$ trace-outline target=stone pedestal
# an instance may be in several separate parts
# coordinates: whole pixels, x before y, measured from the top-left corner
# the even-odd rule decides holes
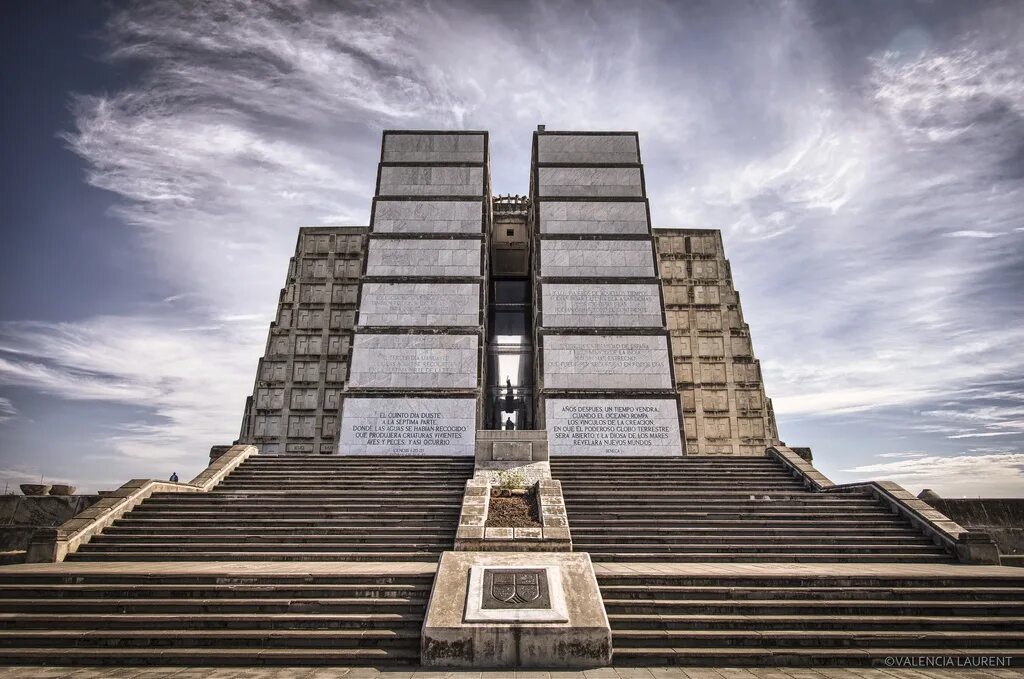
[[[423,628],[421,662],[424,667],[567,667],[580,668],[606,666],[611,662],[611,631],[589,556],[585,553],[516,553],[446,552],[440,562]]]

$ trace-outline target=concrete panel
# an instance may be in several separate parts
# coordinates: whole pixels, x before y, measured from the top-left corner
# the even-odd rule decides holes
[[[392,195],[414,196],[423,195],[450,196],[482,196],[484,187],[484,171],[482,167],[401,167],[387,166],[381,168],[379,195],[383,196]]]
[[[540,232],[544,234],[648,234],[649,227],[645,202],[571,201],[541,201],[539,205]]]
[[[484,162],[485,138],[483,134],[403,133],[388,133],[384,138],[382,160],[386,162]]]
[[[667,341],[664,336],[580,336],[548,335],[543,338],[543,371],[545,388],[588,389],[671,389],[673,385],[670,369]]]
[[[499,552],[458,551],[445,553],[440,562],[423,628],[420,664],[426,667],[453,668],[567,667],[571,668],[602,667],[610,664],[612,655],[610,627],[589,555],[585,553],[561,552]],[[546,608],[534,603],[516,604],[500,609],[483,608],[493,600],[493,589],[478,582],[473,573],[486,580],[486,570],[541,574],[550,602]],[[493,611],[481,620],[477,608],[482,612]],[[549,614],[560,612],[558,618]]]
[[[652,248],[649,241],[588,241],[566,240],[546,240],[541,242],[541,275],[553,277],[656,277]]]
[[[663,327],[659,288],[658,284],[542,284],[543,327]]]
[[[343,405],[339,450],[339,454],[394,455],[473,455],[475,447],[476,417],[476,399],[406,398],[347,398]]]
[[[359,320],[361,326],[478,326],[480,322],[480,285],[473,283],[447,284],[402,283],[368,283],[363,284]]]
[[[551,456],[566,455],[678,456],[682,455],[676,399],[548,399],[545,404],[546,422]]]
[[[376,233],[481,233],[483,229],[483,203],[477,200],[461,201],[412,201],[379,200],[376,204],[372,229]]]
[[[349,386],[355,388],[476,388],[478,381],[478,335],[388,335],[358,334],[354,336],[351,366],[349,376]]]
[[[538,161],[543,163],[639,163],[638,141],[636,135],[553,135],[545,134],[538,137]]]
[[[538,169],[539,175],[539,196],[557,196],[640,197],[644,195],[641,179],[641,172],[639,168],[615,168],[581,167],[566,168],[554,167],[543,167]]]
[[[478,240],[371,239],[367,256],[366,276],[430,276],[445,277],[481,275],[481,254],[482,242]]]

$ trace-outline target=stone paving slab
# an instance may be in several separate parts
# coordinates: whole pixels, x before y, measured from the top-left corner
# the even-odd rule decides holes
[[[434,574],[438,565],[428,562],[229,562],[220,561],[198,562],[72,562],[33,564],[17,564],[0,567],[0,575],[15,575],[20,573],[73,574],[179,575],[184,574],[250,575],[254,576],[263,575],[370,575],[377,576]]]
[[[730,668],[726,667],[704,668],[699,667],[599,668],[579,672],[569,671],[428,671],[416,669],[394,671],[371,668],[270,668],[152,667],[141,668],[123,667],[76,668],[67,667],[0,667],[0,679],[261,679],[614,679],[1019,679],[1024,677],[1024,670],[991,668],[983,669],[945,669],[923,668],[914,669],[878,668]]]
[[[646,575],[651,576],[664,575],[698,577],[762,577],[795,576],[826,577],[858,576],[939,578],[948,577],[991,577],[1024,578],[1024,569],[1004,566],[975,566],[952,563],[944,564],[843,563],[594,563],[595,575]]]

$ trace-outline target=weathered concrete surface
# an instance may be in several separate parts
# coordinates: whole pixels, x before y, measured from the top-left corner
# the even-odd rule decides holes
[[[386,132],[383,139],[382,162],[469,162],[482,163],[485,159],[485,135],[481,133],[474,134],[441,132],[429,134],[415,133]]]
[[[483,212],[484,206],[482,200],[446,201],[433,200],[429,201],[387,200],[378,200],[374,209],[373,228],[374,233],[481,233],[483,226]]]
[[[649,233],[646,204],[644,201],[542,201],[539,205],[540,234],[592,234],[615,235],[641,235]]]
[[[99,501],[100,495],[45,496],[33,497],[18,495],[2,495],[0,499],[0,553],[14,553],[27,550],[32,534],[39,530],[56,527]],[[11,554],[11,558],[17,560],[25,555]]]
[[[987,533],[995,540],[1003,562],[1009,565],[1024,565],[1024,523],[1024,498],[943,498],[928,489],[917,496],[951,519],[969,530]]]
[[[446,552],[441,559],[423,627],[421,664],[431,667],[592,667],[607,665],[611,659],[611,631],[589,557],[586,553],[518,553]],[[548,565],[555,565],[560,569],[568,622],[504,622],[466,623],[465,616],[471,566],[538,568]]]
[[[569,164],[604,163],[639,163],[638,137],[634,134],[617,134],[585,135],[568,133],[566,134],[543,134],[538,139],[538,161],[542,163],[565,163]]]
[[[720,231],[705,229],[654,229],[667,324],[671,337],[672,356],[683,416],[687,455],[758,455],[779,440],[772,403],[767,397],[759,365],[752,348],[750,327],[744,320],[739,296],[735,290]]]
[[[645,240],[593,240],[589,241],[567,240],[543,240],[540,247],[541,275],[547,277],[651,277],[656,276],[650,241]]]

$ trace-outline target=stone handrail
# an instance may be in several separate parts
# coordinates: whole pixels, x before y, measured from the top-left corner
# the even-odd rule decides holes
[[[134,479],[124,484],[116,491],[103,495],[99,501],[56,528],[37,531],[32,537],[26,557],[28,563],[60,562],[84,544],[153,494],[160,492],[207,492],[215,487],[230,473],[248,458],[259,453],[255,446],[235,445],[214,461],[188,484],[148,479]]]
[[[909,519],[912,524],[956,556],[960,562],[976,564],[999,564],[999,552],[991,536],[986,533],[967,530],[896,483],[889,481],[873,481],[844,484],[836,484],[814,468],[812,464],[786,446],[774,446],[767,449],[768,455],[775,457],[795,476],[803,480],[805,486],[817,492],[857,492],[870,491],[875,497],[887,501],[893,511]]]

